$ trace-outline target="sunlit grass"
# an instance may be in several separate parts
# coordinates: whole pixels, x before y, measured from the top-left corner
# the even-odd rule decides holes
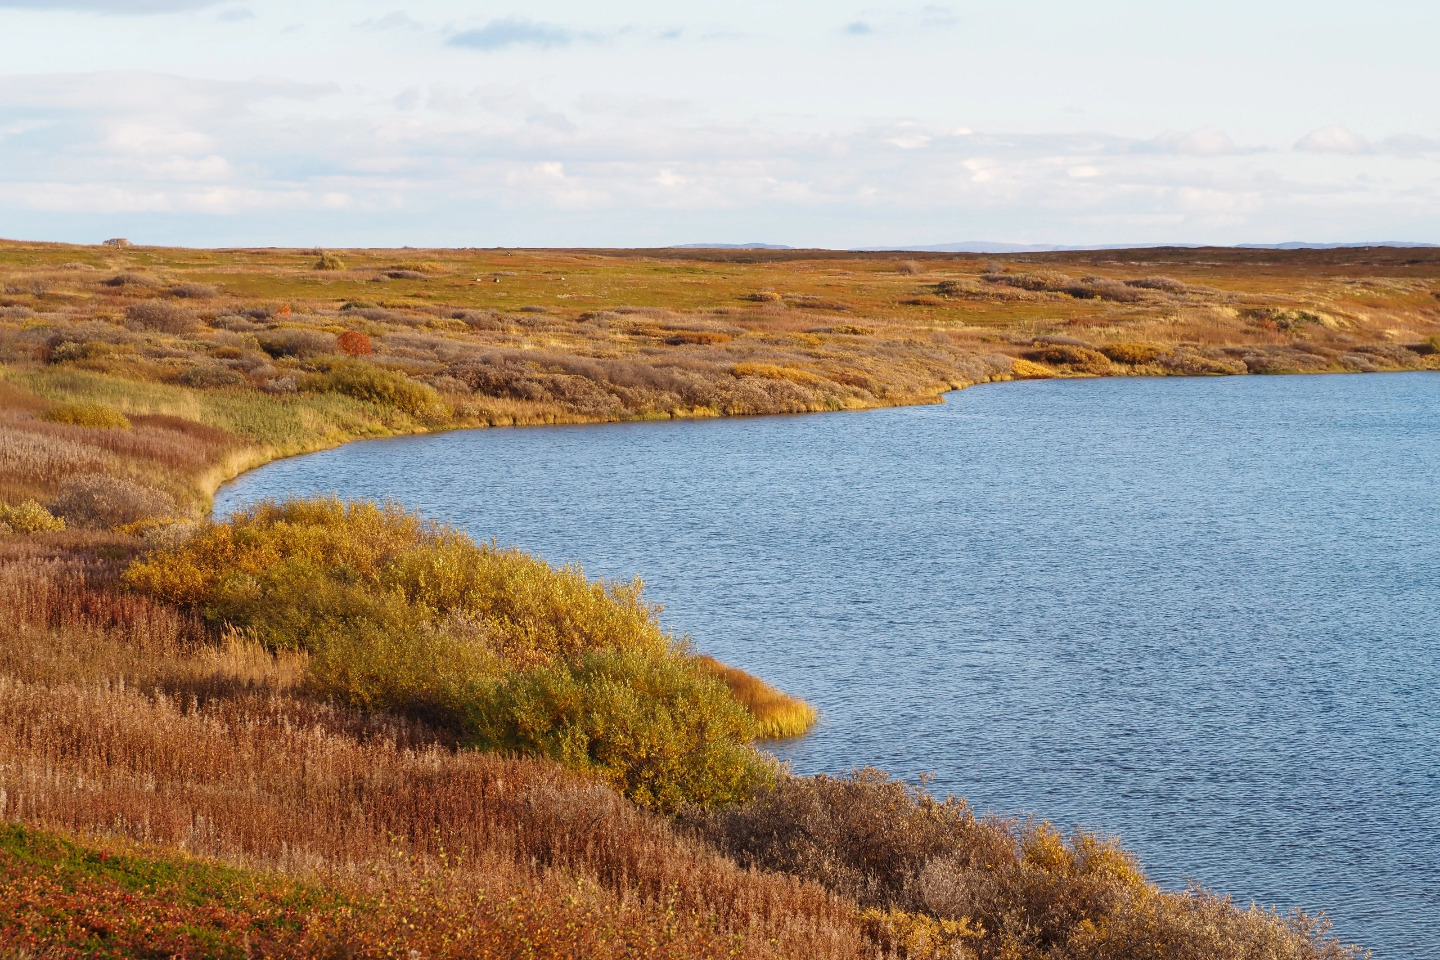
[[[810,731],[818,720],[819,714],[815,708],[801,699],[790,696],[741,669],[727,665],[706,654],[698,658],[704,668],[723,681],[733,695],[747,710],[755,720],[761,737],[767,739],[782,739],[800,736]]]

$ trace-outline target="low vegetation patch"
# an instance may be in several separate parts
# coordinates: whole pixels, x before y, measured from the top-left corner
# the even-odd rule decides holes
[[[61,531],[65,529],[65,520],[55,516],[41,504],[32,499],[15,504],[0,503],[0,534],[7,533],[31,534]]]
[[[120,412],[100,404],[80,402],[60,404],[41,414],[41,419],[49,422],[88,427],[123,429],[128,430],[131,426],[130,421]]]
[[[432,388],[412,380],[400,373],[359,360],[347,360],[333,365],[328,371],[308,377],[303,384],[305,389],[322,393],[338,393],[357,399],[389,406],[421,419],[439,419],[445,416],[440,397]]]
[[[238,629],[273,651],[302,651],[309,656],[308,687],[318,696],[366,711],[402,713],[450,729],[472,746],[534,753],[591,771],[641,805],[666,810],[740,800],[769,776],[769,766],[748,746],[759,731],[743,705],[673,637],[661,630],[655,609],[642,600],[639,584],[592,583],[576,568],[557,569],[518,551],[475,543],[458,531],[425,523],[397,507],[323,499],[262,504],[219,524],[207,524],[181,544],[153,551],[128,568],[126,582],[152,596],[195,610],[218,628]]]

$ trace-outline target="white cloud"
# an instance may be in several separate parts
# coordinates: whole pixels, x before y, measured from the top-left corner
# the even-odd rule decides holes
[[[834,243],[943,242],[957,221],[991,236],[1036,235],[1048,242],[1210,240],[1204,231],[1230,231],[1231,239],[1253,239],[1257,223],[1325,221],[1317,211],[1403,211],[1408,218],[1440,217],[1440,184],[1427,140],[1391,138],[1361,162],[1395,168],[1369,183],[1318,173],[1314,160],[1291,152],[1238,149],[1223,132],[1205,129],[1144,139],[1095,133],[1001,134],[912,119],[854,123],[778,112],[731,120],[689,100],[550,90],[529,82],[394,87],[388,94],[268,81],[228,83],[146,73],[0,77],[0,211],[11,224],[58,212],[77,217],[152,215],[188,223],[273,224],[280,211],[297,227],[322,219],[378,231],[377,212],[414,224],[430,242],[640,243],[663,225],[671,239],[684,240],[693,223],[790,224],[773,242],[820,242],[794,225],[837,224]],[[876,223],[904,224],[904,235],[889,238],[870,232]],[[536,226],[575,233],[523,234]]]
[[[1186,132],[1166,131],[1156,137],[1153,142],[1157,148],[1166,152],[1198,156],[1220,156],[1240,152],[1226,131],[1206,127]]]
[[[1369,153],[1372,149],[1368,142],[1362,137],[1343,127],[1337,126],[1326,126],[1311,132],[1296,142],[1295,149],[1303,152],[1314,153],[1348,154],[1355,155]]]

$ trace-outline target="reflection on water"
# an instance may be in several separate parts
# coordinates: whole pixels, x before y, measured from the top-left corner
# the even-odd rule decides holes
[[[1028,812],[1121,835],[1155,877],[1174,885],[1192,877],[1246,901],[1328,910],[1342,935],[1374,947],[1380,960],[1420,960],[1440,955],[1440,712],[1436,705],[1440,605],[1440,375],[1038,382],[971,388],[940,406],[809,417],[472,432],[371,442],[270,465],[221,492],[218,511],[266,496],[317,491],[399,499],[467,529],[609,577],[643,576],[673,630],[692,633],[699,647],[807,698],[825,713],[815,734],[777,749],[803,773],[872,764],[905,776],[936,772],[938,786],[993,811]]]

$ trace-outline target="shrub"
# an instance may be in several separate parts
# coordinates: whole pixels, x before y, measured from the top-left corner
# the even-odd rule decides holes
[[[376,366],[361,360],[347,360],[332,367],[328,372],[306,378],[303,384],[304,388],[311,391],[340,393],[357,399],[386,405],[423,419],[437,419],[444,416],[444,408],[439,396],[432,388],[411,380],[401,373]]]
[[[50,422],[88,427],[130,429],[131,423],[120,411],[94,403],[78,402],[61,404],[41,414],[41,419]]]
[[[670,345],[715,345],[731,342],[733,339],[732,335],[718,331],[708,330],[676,330],[666,332],[665,342]]]
[[[44,506],[32,499],[13,505],[0,502],[0,532],[12,532],[28,534],[65,530],[65,520],[53,516]]]
[[[1146,278],[1134,279],[1125,281],[1126,285],[1137,288],[1155,290],[1175,294],[1185,293],[1189,288],[1185,283],[1165,276],[1151,276]]]
[[[810,372],[792,367],[763,363],[746,362],[733,365],[731,369],[732,375],[738,378],[747,377],[757,377],[767,379],[788,381],[801,384],[814,385],[823,383],[824,379]]]
[[[1093,960],[1175,960],[1179,958],[1358,960],[1359,952],[1325,938],[1325,924],[1297,915],[1286,919],[1258,908],[1240,909],[1228,900],[1199,891],[1163,892],[1144,877],[1134,859],[1113,842],[1082,832],[1066,837],[1044,822],[975,817],[965,801],[948,796],[942,800],[869,768],[841,777],[779,777],[748,804],[685,817],[694,830],[749,868],[778,871],[815,881],[862,906],[871,935],[883,945],[908,947],[907,956],[1069,957]]]
[[[131,327],[148,331],[176,334],[185,333],[195,327],[195,317],[189,310],[177,304],[155,300],[132,304],[126,307],[126,319]]]
[[[373,354],[373,346],[370,339],[366,334],[356,331],[347,331],[338,337],[337,344],[340,350],[347,355],[354,357],[367,356]]]
[[[63,481],[51,511],[72,525],[89,528],[117,528],[149,519],[174,515],[176,508],[174,501],[162,491],[125,479],[99,474],[86,474]]]
[[[215,365],[204,365],[190,368],[180,375],[179,382],[187,386],[202,389],[217,389],[244,385],[247,381],[244,375],[227,367]]]
[[[638,804],[671,813],[689,804],[711,806],[744,800],[769,774],[766,764],[745,744],[756,736],[753,721],[719,681],[700,671],[691,659],[678,656],[653,657],[639,651],[605,650],[586,654],[581,660],[509,675],[487,695],[477,699],[471,737],[478,746],[542,755],[595,773]]]
[[[658,624],[656,610],[641,599],[639,584],[591,583],[576,568],[556,568],[518,551],[477,544],[459,532],[429,524],[397,507],[324,499],[261,504],[221,524],[205,524],[182,543],[160,546],[130,566],[124,579],[140,591],[197,609],[211,623],[238,628],[271,649],[309,652],[308,687],[324,697],[368,711],[398,711],[451,729],[476,746],[544,754],[593,771],[641,803],[669,810],[685,803],[717,803],[739,798],[766,770],[748,746],[756,730],[744,707]]]
[[[320,252],[314,265],[314,269],[324,271],[336,271],[345,269],[345,264],[339,257],[330,253]]]
[[[95,340],[75,340],[76,333],[62,333],[48,338],[41,352],[42,359],[49,364],[58,364],[88,360],[111,355],[115,352],[115,348],[107,342]]]
[[[1139,365],[1151,363],[1166,351],[1157,345],[1138,342],[1120,342],[1100,347],[1100,352],[1113,361],[1130,365]]]
[[[259,336],[258,341],[262,349],[273,357],[291,356],[303,359],[334,353],[336,349],[336,337],[323,331],[303,329],[276,330]]]
[[[147,288],[159,286],[159,281],[155,278],[141,274],[129,272],[123,272],[102,282],[103,284],[110,287],[132,287]]]
[[[1058,374],[1054,369],[1022,358],[1017,358],[1012,361],[1012,375],[1020,379],[1039,379],[1054,378]]]
[[[786,694],[745,671],[724,664],[708,656],[701,656],[696,659],[699,667],[724,683],[734,698],[743,705],[756,722],[758,736],[772,739],[796,737],[808,732],[818,719],[818,713],[810,704]]]
[[[216,288],[208,285],[192,283],[175,285],[167,291],[170,296],[182,299],[213,299],[219,295]]]
[[[1103,373],[1109,370],[1110,362],[1104,354],[1086,347],[1059,344],[1048,346],[1036,352],[1032,358],[1053,365],[1064,365],[1080,371],[1094,373]]]

